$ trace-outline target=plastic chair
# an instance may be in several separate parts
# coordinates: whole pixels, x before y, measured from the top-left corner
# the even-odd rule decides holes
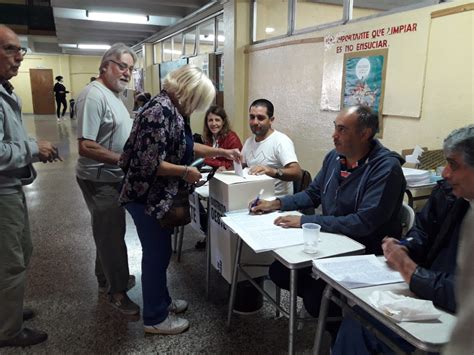
[[[401,216],[402,236],[405,236],[409,230],[413,227],[415,220],[415,212],[408,204],[404,203],[402,205]]]

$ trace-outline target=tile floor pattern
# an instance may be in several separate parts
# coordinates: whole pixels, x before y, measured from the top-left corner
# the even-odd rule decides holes
[[[94,271],[95,248],[91,234],[90,217],[75,179],[75,165],[77,157],[76,129],[77,121],[68,119],[58,125],[53,115],[25,115],[25,124],[29,133],[37,138],[49,140],[58,146],[64,162],[52,164],[36,164],[39,176],[33,184],[25,187],[29,209],[34,251],[29,269],[25,305],[35,310],[38,315],[26,325],[49,333],[49,339],[44,343],[28,348],[0,348],[0,354],[27,353],[45,353],[49,354],[66,353],[204,353],[215,354],[238,353],[282,354],[287,353],[287,332],[288,322],[286,318],[275,319],[273,308],[267,304],[257,314],[249,316],[234,316],[231,332],[226,332],[226,325],[228,284],[213,270],[211,296],[207,301],[205,294],[205,252],[194,250],[194,244],[201,235],[186,226],[181,264],[173,257],[168,271],[170,295],[189,300],[190,307],[185,315],[192,327],[186,332],[178,336],[144,335],[142,320],[127,319],[116,312],[99,296]],[[128,217],[127,232],[130,272],[137,276],[137,284],[129,293],[130,297],[142,307],[140,273],[141,249],[133,222]],[[296,336],[296,353],[311,353],[316,325],[308,323]],[[328,342],[326,337],[323,353],[328,353]]]

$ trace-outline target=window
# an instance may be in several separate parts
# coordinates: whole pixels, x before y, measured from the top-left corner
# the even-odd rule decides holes
[[[172,37],[173,46],[172,53],[172,59],[175,60],[180,58],[183,54],[183,33],[180,33]]]
[[[216,52],[222,52],[224,49],[224,43],[225,39],[224,30],[224,22],[223,15],[221,15],[216,18],[217,26],[217,45]]]
[[[209,20],[203,23],[198,27],[199,31],[199,43],[198,50],[199,54],[214,53],[215,43],[215,25],[214,19]]]
[[[171,61],[172,59],[172,39],[170,38],[162,42],[162,62]]]
[[[380,0],[253,0],[253,42],[268,40],[272,38],[301,33],[306,29],[312,30],[322,26],[327,27],[350,22],[355,19],[371,16],[383,15],[387,13],[399,12],[421,7],[434,5],[447,0],[400,0],[396,1]]]
[[[183,55],[188,57],[191,56],[195,56],[196,54],[196,28],[193,28],[193,29],[189,31],[184,34],[184,50]]]
[[[301,29],[314,27],[329,23],[335,22],[343,20],[344,0],[325,1],[323,0],[296,0],[295,9],[295,30],[301,30]]]
[[[288,0],[254,0],[254,11],[253,15],[254,21],[253,41],[258,41],[288,34]]]

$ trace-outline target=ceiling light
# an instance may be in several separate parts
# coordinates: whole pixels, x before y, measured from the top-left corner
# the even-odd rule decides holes
[[[211,35],[200,35],[199,37],[200,41],[204,41],[213,42],[214,40],[214,35],[210,34]],[[220,42],[224,42],[225,40],[225,36],[223,35],[218,35],[218,41]]]
[[[58,47],[67,48],[77,48],[77,44],[69,44],[62,43],[58,44],[60,46]]]
[[[149,16],[144,15],[132,14],[121,13],[103,12],[90,11],[86,10],[86,15],[89,19],[97,21],[112,22],[124,23],[145,24],[149,21]]]
[[[275,31],[275,28],[271,27],[267,27],[266,26],[265,31],[267,34],[272,33]]]
[[[97,50],[106,50],[110,48],[112,46],[105,44],[78,44],[78,48],[80,49]]]
[[[174,50],[168,49],[164,49],[163,52],[167,54],[173,54],[180,55],[183,53],[179,50]]]

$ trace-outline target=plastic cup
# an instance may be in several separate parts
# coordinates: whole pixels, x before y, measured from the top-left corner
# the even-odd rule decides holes
[[[321,226],[317,224],[313,223],[306,223],[302,225],[303,232],[304,246],[303,252],[310,254],[313,254],[317,252],[317,245],[319,238]]]

